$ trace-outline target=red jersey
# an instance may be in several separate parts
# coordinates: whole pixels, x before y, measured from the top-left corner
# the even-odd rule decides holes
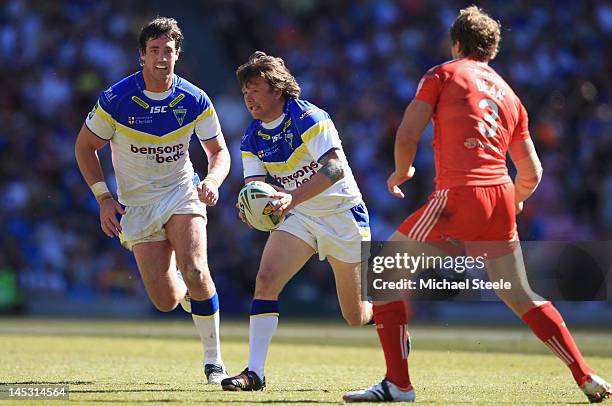
[[[420,83],[415,98],[430,104],[433,108],[434,137],[433,142],[436,170],[436,189],[445,189],[457,186],[476,186],[497,185],[511,182],[506,163],[506,154],[510,143],[515,140],[523,140],[529,138],[528,122],[527,112],[519,99],[509,86],[488,64],[467,58],[460,58],[434,67],[425,74]]]

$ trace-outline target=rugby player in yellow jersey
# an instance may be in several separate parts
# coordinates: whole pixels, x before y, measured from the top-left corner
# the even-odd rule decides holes
[[[327,259],[333,270],[341,311],[347,323],[353,326],[365,324],[373,318],[371,304],[362,300],[360,283],[361,243],[370,239],[369,217],[367,211],[343,150],[339,135],[329,115],[323,110],[303,99],[299,99],[300,87],[281,59],[257,51],[237,71],[246,106],[254,119],[240,143],[245,182],[256,180],[265,181],[268,175],[284,188],[276,196],[276,213],[287,216],[279,228],[271,232],[261,258],[251,310],[248,367],[240,375],[222,380],[223,390],[238,391],[262,390],[265,386],[264,367],[270,342],[277,326],[279,312],[278,297],[285,285],[304,265],[311,256],[317,252],[320,260]]]
[[[144,25],[139,37],[139,44],[142,69],[118,82],[102,93],[78,134],[75,151],[80,171],[99,203],[101,228],[108,237],[118,236],[125,247],[133,251],[146,291],[156,308],[164,312],[172,311],[180,301],[186,311],[190,310],[204,348],[204,368],[209,384],[218,384],[226,375],[220,351],[218,297],[207,264],[206,206],[214,206],[218,199],[218,189],[229,172],[230,158],[215,110],[208,96],[200,89],[174,73],[175,64],[179,57],[183,36],[177,22],[171,18],[159,17]],[[188,150],[190,139],[195,132],[208,158],[208,174],[201,183],[194,185],[194,172]],[[114,199],[107,187],[96,151],[110,143],[119,199]],[[185,300],[188,290],[190,303]]]

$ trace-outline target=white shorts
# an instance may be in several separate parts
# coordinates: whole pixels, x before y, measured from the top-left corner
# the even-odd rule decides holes
[[[127,206],[120,222],[122,229],[120,236],[120,240],[123,246],[131,251],[135,244],[145,242],[162,241],[167,239],[164,226],[173,214],[196,214],[206,218],[206,205],[201,202],[198,197],[197,190],[193,184],[186,184],[178,187],[159,201],[153,204],[144,206]]]
[[[313,248],[319,255],[320,261],[329,256],[347,263],[358,263],[362,262],[361,249],[361,242],[370,240],[371,236],[370,231],[368,213],[365,204],[361,203],[346,211],[321,217],[308,216],[295,209],[277,229],[291,234],[301,239]]]

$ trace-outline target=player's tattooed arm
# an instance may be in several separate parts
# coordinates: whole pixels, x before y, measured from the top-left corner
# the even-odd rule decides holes
[[[335,149],[328,152],[320,158],[318,162],[323,166],[318,172],[321,173],[325,176],[334,184],[345,176],[344,166],[337,154],[337,152]]]

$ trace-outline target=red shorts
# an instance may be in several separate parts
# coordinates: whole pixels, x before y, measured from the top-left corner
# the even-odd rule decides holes
[[[437,190],[428,197],[428,203],[412,214],[398,227],[398,231],[405,235],[412,240],[430,242],[452,239],[465,242],[470,241],[518,241],[514,199],[514,185],[510,183],[500,185],[488,186],[462,186]]]

